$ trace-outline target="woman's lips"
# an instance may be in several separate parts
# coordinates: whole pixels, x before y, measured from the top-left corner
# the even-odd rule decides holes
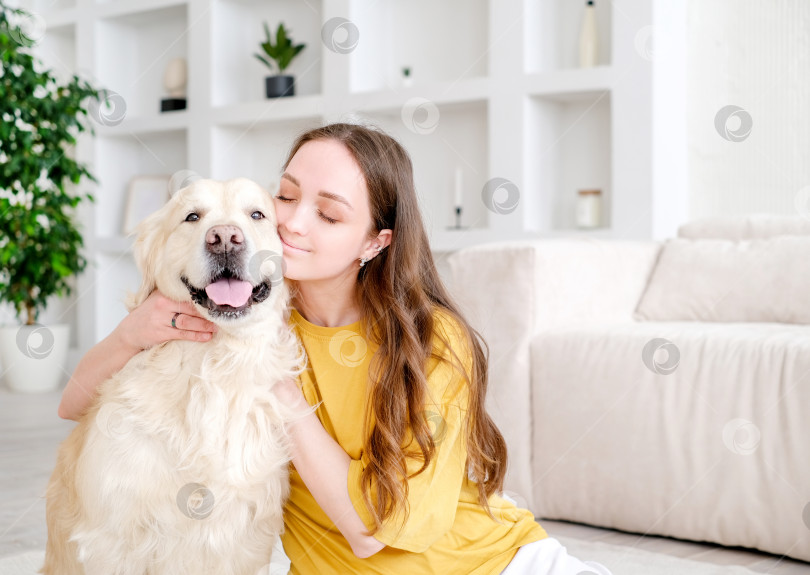
[[[281,238],[282,243],[284,249],[288,249],[293,250],[304,253],[308,253],[308,250],[305,250],[294,245],[288,242],[282,237]]]

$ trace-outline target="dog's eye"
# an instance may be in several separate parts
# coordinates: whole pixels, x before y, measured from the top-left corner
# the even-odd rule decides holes
[[[253,218],[255,220],[259,220],[265,217],[263,213],[260,211],[255,211],[251,214],[251,218]]]
[[[198,221],[199,219],[199,214],[192,212],[186,217],[185,221],[191,222]]]

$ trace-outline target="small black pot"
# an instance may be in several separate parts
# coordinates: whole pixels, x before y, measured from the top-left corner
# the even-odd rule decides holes
[[[273,98],[290,96],[294,96],[294,77],[289,75],[277,75],[266,77],[265,82],[266,94],[267,98]]]

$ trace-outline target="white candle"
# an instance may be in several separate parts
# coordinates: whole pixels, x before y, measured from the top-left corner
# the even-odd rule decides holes
[[[463,195],[462,188],[463,190],[462,179],[462,169],[459,167],[457,167],[455,173],[454,201],[454,206],[458,207],[462,206],[463,202]]]

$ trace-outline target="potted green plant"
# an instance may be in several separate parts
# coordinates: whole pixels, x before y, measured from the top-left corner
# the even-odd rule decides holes
[[[70,330],[66,324],[42,326],[36,323],[50,296],[68,295],[71,291],[70,278],[85,269],[86,261],[80,252],[83,241],[74,219],[74,209],[84,200],[93,201],[91,194],[76,192],[76,186],[84,178],[95,180],[86,167],[71,157],[71,149],[76,143],[78,134],[86,129],[84,123],[89,111],[83,106],[88,100],[99,101],[99,92],[76,75],[63,84],[31,54],[32,46],[21,25],[33,15],[22,10],[9,8],[0,0],[0,58],[2,62],[0,81],[0,303],[12,305],[20,325],[0,327],[0,360],[7,385],[15,391],[41,391],[57,387],[64,370]]]
[[[305,48],[305,44],[294,44],[283,23],[279,23],[275,36],[275,44],[268,25],[265,21],[264,26],[266,38],[260,45],[265,54],[254,54],[257,58],[276,74],[265,78],[266,97],[271,98],[294,95],[295,88],[293,76],[283,74],[286,69],[297,55]]]

